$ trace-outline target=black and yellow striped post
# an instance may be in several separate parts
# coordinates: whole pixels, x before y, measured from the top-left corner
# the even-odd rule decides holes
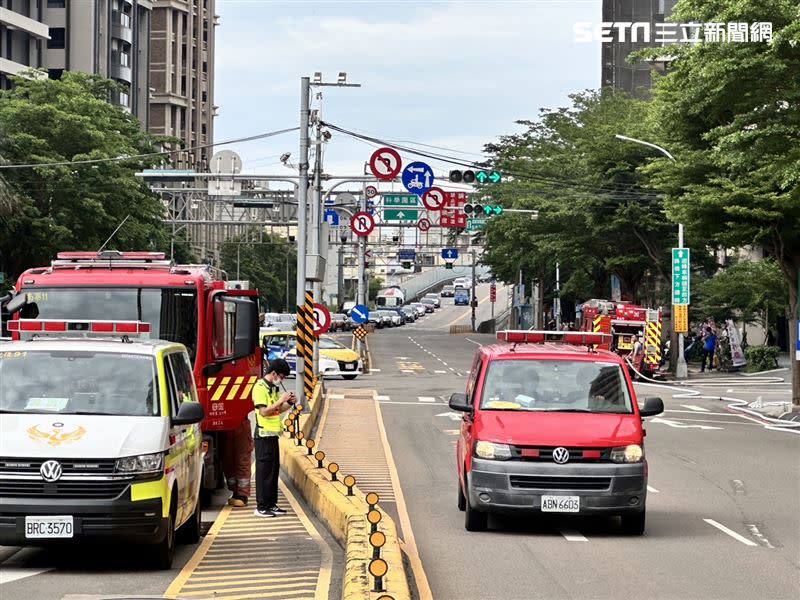
[[[306,342],[305,349],[304,374],[303,372],[304,388],[306,402],[310,401],[313,393],[314,385],[313,361],[315,337],[313,332],[314,326],[314,304],[312,291],[308,290],[305,293],[304,315],[305,335]]]
[[[644,362],[654,367],[658,367],[661,361],[661,345],[662,325],[661,321],[648,321],[645,330],[645,353]]]
[[[593,321],[593,333],[600,333],[611,334],[611,318],[607,315],[597,315]],[[610,341],[605,343],[595,345],[595,347],[599,347],[605,350],[610,350]]]

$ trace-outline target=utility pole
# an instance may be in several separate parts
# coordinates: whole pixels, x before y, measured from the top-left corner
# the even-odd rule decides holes
[[[560,275],[559,264],[557,261],[556,266],[556,296],[554,304],[556,326],[556,330],[561,330],[561,317],[560,294]]]
[[[476,330],[476,318],[477,296],[476,283],[477,285],[476,276],[476,254],[474,248],[471,252],[472,264],[472,291],[471,312],[471,327],[473,334]]]
[[[322,200],[322,132],[319,111],[316,111],[315,124],[315,157],[313,194],[310,227],[310,254],[319,257],[320,253],[322,229],[321,224]],[[312,293],[315,302],[322,302],[322,283],[315,280],[312,284]],[[319,362],[318,345],[315,341],[313,348],[313,374],[319,373]]]
[[[300,128],[298,196],[297,272],[296,283],[296,302],[298,315],[304,306],[305,300],[307,232],[308,173],[309,167],[308,159],[309,149],[309,109],[310,79],[306,77],[301,77]],[[304,384],[303,376],[305,364],[302,354],[298,351],[296,357],[295,393],[298,401],[305,405]]]

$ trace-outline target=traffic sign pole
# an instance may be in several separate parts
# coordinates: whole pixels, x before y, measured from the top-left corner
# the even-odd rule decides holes
[[[685,379],[688,375],[688,369],[684,354],[684,338],[683,333],[678,333],[678,342],[677,346],[678,354],[676,368],[676,379]],[[689,267],[689,253],[686,249],[686,260],[687,266],[686,270],[685,293],[686,305],[690,304]],[[680,252],[684,249],[684,231],[683,224],[680,222],[678,232],[678,248]],[[675,283],[673,278],[673,303],[675,302],[675,292],[674,287]],[[675,261],[673,256],[673,276],[674,278]],[[675,319],[675,306],[673,305],[673,319]]]

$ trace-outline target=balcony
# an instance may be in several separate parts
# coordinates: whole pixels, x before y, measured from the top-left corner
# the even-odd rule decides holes
[[[109,66],[109,74],[111,78],[123,81],[128,83],[132,83],[132,70],[130,67],[130,56],[124,53],[114,51],[111,54],[111,60]]]
[[[49,28],[47,25],[22,15],[9,9],[0,6],[0,21],[5,27],[22,31],[27,33],[41,40],[45,40],[49,39]]]
[[[116,11],[112,11],[112,37],[119,39],[132,44],[134,37],[132,19],[130,15]]]

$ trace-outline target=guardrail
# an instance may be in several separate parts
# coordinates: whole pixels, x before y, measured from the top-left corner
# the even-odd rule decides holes
[[[404,293],[407,299],[415,298],[437,286],[445,283],[459,277],[472,277],[472,266],[454,266],[453,269],[447,269],[443,267],[437,267],[424,272],[419,275],[401,282],[399,286]],[[489,267],[481,265],[476,268],[476,276],[480,277],[489,271]]]

